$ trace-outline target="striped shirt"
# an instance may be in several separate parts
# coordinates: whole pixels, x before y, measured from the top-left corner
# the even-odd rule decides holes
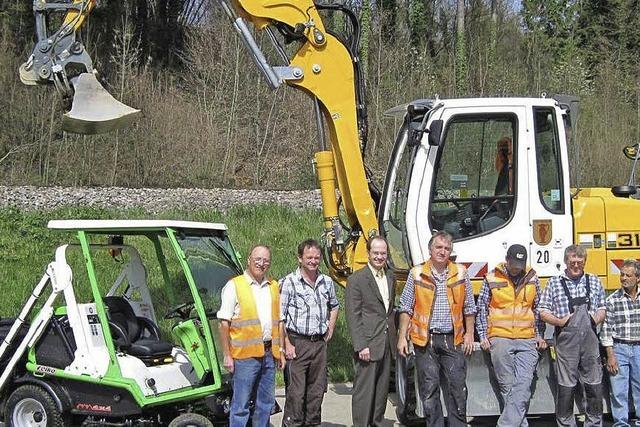
[[[281,304],[281,315],[285,322],[286,329],[301,335],[324,335],[328,329],[329,312],[338,309],[339,304],[336,295],[334,284],[330,277],[319,273],[314,285],[307,284],[299,268],[280,280]]]
[[[606,315],[600,335],[602,345],[608,347],[613,346],[613,340],[617,339],[625,341],[640,341],[640,299],[637,294],[635,301],[625,292],[622,287],[609,296],[606,300]]]
[[[577,284],[570,278],[566,275],[555,276],[550,278],[541,296],[538,308],[538,312],[549,311],[557,318],[562,318],[570,315],[569,300],[564,291],[561,278],[564,278],[571,298],[586,297],[586,281],[588,276],[590,291],[590,297],[591,301],[588,307],[589,314],[594,314],[600,309],[605,309],[605,292],[599,279],[596,275],[585,273],[579,280]]]
[[[480,340],[487,339],[488,327],[488,313],[491,300],[491,291],[485,276],[478,298],[477,305],[476,327]],[[536,274],[534,277],[536,293],[532,307],[534,315],[534,328],[536,337],[543,337],[546,329],[546,325],[540,318],[540,316],[536,309],[539,303],[541,292],[540,282]],[[509,285],[514,286],[510,278],[509,280]],[[503,271],[504,273],[508,275],[506,271]]]
[[[441,275],[432,269],[431,271],[436,287],[436,292],[434,305],[430,322],[430,331],[438,333],[448,333],[453,332],[453,324],[451,316],[451,311],[447,296],[446,287],[446,280],[448,273],[448,269]],[[415,301],[415,278],[412,270],[408,276],[407,280],[400,298],[400,311],[413,316]],[[464,278],[465,282],[465,299],[463,307],[463,315],[471,315],[475,314],[476,310],[471,284],[467,273],[465,272]]]

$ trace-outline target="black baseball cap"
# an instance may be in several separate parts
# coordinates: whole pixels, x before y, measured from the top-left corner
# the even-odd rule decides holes
[[[527,252],[524,246],[518,244],[514,244],[509,247],[507,251],[506,258],[508,260],[515,266],[519,267],[523,269],[526,267],[527,261]]]

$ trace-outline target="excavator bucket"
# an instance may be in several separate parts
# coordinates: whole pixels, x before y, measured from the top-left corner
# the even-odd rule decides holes
[[[72,133],[85,134],[99,134],[129,126],[140,114],[140,110],[132,108],[118,101],[106,91],[98,81],[93,73],[83,73],[71,80],[75,92],[71,110],[63,116],[62,126],[64,131]]]

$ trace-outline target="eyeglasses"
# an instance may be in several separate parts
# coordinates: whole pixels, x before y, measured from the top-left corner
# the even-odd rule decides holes
[[[266,258],[259,258],[261,257],[255,258],[251,257],[250,259],[252,260],[254,264],[259,265],[270,265],[271,261],[270,259]]]
[[[572,266],[584,266],[585,262],[584,260],[579,260],[575,261],[571,261],[567,263],[567,265]]]

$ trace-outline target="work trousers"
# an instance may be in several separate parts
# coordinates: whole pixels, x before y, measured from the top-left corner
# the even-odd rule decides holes
[[[507,427],[528,427],[526,416],[531,395],[531,385],[538,360],[538,355],[535,339],[514,339],[498,337],[490,338],[491,346],[490,351],[492,364],[499,386],[503,404],[501,416],[499,417],[497,425]]]
[[[556,402],[556,419],[558,427],[576,427],[576,421],[573,411],[575,388],[579,380],[583,386],[585,393],[585,418],[584,427],[602,427],[602,365],[600,359],[598,338],[593,328],[591,317],[587,310],[587,304],[582,304],[577,307],[565,326],[559,329],[556,334],[556,369],[558,384],[558,390]]]
[[[439,427],[444,426],[444,419],[440,396],[440,379],[441,373],[446,382],[443,391],[447,412],[449,426],[466,426],[466,402],[467,398],[466,375],[466,360],[461,348],[454,345],[453,334],[431,334],[430,339],[426,346],[414,346],[415,352],[415,361],[418,378],[418,385],[420,397],[423,404],[427,427]]]
[[[326,356],[326,341],[320,336],[307,337],[300,335],[289,333],[289,339],[295,348],[297,358],[287,361],[286,370],[286,398],[282,425],[285,427],[316,426],[321,424],[321,407],[327,383]]]
[[[366,362],[359,359],[358,354],[355,352],[355,374],[352,398],[352,418],[354,427],[367,427],[372,426],[379,427],[383,425],[384,415],[386,409],[389,384],[391,361],[391,354],[389,348],[389,343],[385,341],[385,352],[383,358],[379,360]]]

